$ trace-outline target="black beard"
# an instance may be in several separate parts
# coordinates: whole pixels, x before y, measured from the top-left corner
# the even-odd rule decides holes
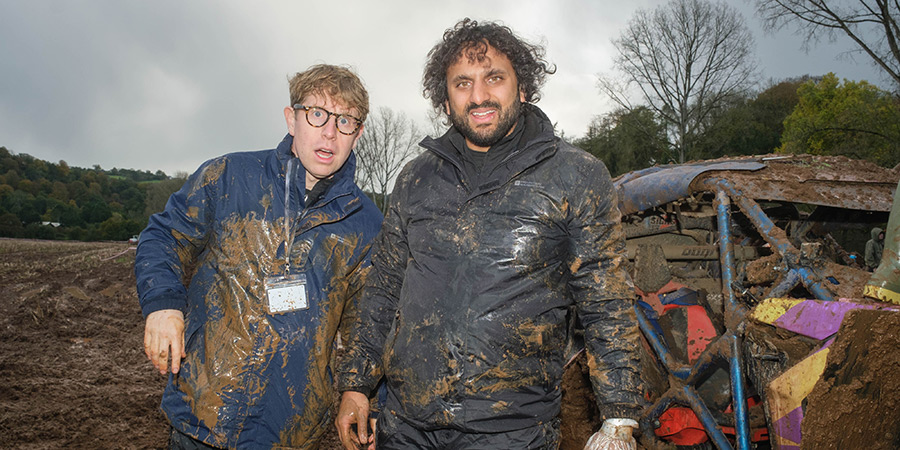
[[[479,105],[472,104],[468,105],[465,112],[461,115],[456,112],[451,110],[450,119],[453,126],[470,142],[479,147],[489,147],[495,144],[508,134],[515,125],[522,109],[522,104],[517,96],[509,109],[503,109],[497,102],[487,101]],[[481,132],[471,127],[466,119],[470,111],[474,109],[487,107],[497,109],[499,115],[499,119],[496,127],[492,130]]]

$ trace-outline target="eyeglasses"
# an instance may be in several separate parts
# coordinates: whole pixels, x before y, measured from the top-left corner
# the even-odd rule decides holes
[[[362,123],[360,119],[348,114],[337,114],[320,107],[311,106],[306,106],[299,104],[293,104],[293,110],[305,110],[307,122],[314,127],[323,127],[332,115],[336,118],[335,123],[339,132],[345,135],[352,135],[357,131]]]

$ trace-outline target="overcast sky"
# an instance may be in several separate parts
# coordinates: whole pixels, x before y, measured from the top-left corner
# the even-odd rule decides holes
[[[596,89],[596,74],[610,72],[614,49],[611,43],[638,8],[652,9],[666,2],[658,0],[516,0],[431,2],[425,1],[310,1],[168,0],[142,1],[106,0],[0,0],[0,146],[52,162],[65,160],[70,166],[136,169],[191,172],[206,159],[233,151],[272,148],[287,132],[281,109],[288,104],[287,77],[316,63],[348,64],[355,68],[370,91],[371,108],[390,107],[419,121],[425,130],[429,105],[421,94],[421,74],[426,54],[446,30],[463,17],[501,21],[532,42],[546,42],[547,58],[559,68],[543,89],[543,98],[538,104],[568,137],[583,135],[592,116],[609,112],[612,106]],[[850,61],[836,57],[851,46],[845,43],[819,45],[808,54],[801,49],[801,40],[788,31],[764,36],[759,21],[745,0],[732,0],[755,35],[759,67],[764,78],[777,80],[806,74],[819,75],[832,71],[839,77],[887,85],[867,60]]]

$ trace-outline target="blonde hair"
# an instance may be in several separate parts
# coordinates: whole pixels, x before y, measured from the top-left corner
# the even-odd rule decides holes
[[[348,108],[356,110],[360,120],[365,121],[369,111],[369,100],[367,91],[359,77],[350,69],[346,67],[324,64],[313,65],[303,72],[296,73],[289,81],[289,85],[291,105],[301,103],[303,99],[310,95],[326,96]]]

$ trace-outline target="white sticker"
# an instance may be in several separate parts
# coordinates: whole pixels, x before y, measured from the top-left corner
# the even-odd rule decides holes
[[[274,314],[283,313],[296,310],[305,309],[309,307],[306,289],[305,275],[287,277],[269,278],[266,283],[267,287],[268,307],[269,313]]]

